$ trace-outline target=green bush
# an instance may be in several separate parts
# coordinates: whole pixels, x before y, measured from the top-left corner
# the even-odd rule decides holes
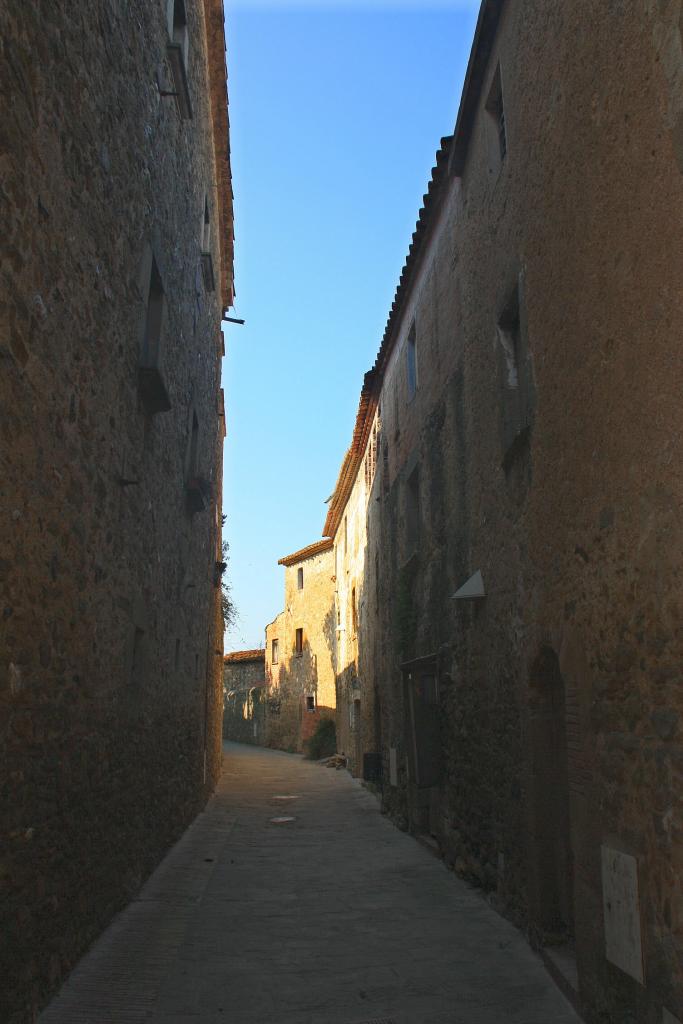
[[[323,719],[319,721],[315,731],[311,737],[305,742],[305,757],[311,760],[318,760],[324,757],[331,756],[336,753],[336,731],[334,719]]]

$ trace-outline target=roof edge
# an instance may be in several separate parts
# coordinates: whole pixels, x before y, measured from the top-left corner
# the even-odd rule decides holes
[[[234,213],[230,154],[225,22],[222,0],[203,0],[207,51],[211,118],[213,130],[215,172],[218,201],[218,216],[221,254],[220,267],[220,295],[224,313],[234,302]]]
[[[331,549],[333,543],[331,539],[324,538],[278,560],[278,565],[290,566]]]

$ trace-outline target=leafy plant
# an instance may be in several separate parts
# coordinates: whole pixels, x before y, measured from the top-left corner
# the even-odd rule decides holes
[[[326,718],[319,721],[315,731],[305,744],[305,755],[307,759],[314,760],[318,760],[324,757],[331,756],[336,753],[336,729],[334,720],[330,718]]]
[[[228,630],[235,624],[237,617],[237,612],[231,592],[231,586],[227,579],[225,570],[229,560],[229,545],[227,541],[222,541],[222,563],[217,563],[225,566],[221,573],[221,607],[224,625],[224,631]]]

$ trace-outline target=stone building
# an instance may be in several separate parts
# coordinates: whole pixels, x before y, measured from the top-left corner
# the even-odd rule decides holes
[[[377,403],[371,401],[371,391],[366,385],[362,392],[352,444],[345,456],[329,506],[323,534],[333,539],[335,595],[335,642],[333,652],[336,686],[337,749],[346,755],[349,769],[354,775],[370,777],[367,761],[376,751],[369,749],[367,740],[377,732],[374,717],[380,706],[376,699],[372,660],[369,654],[378,637],[373,637],[372,642],[359,644],[359,638],[369,636],[361,624],[374,609],[378,596],[371,568],[367,563],[368,536],[367,531],[369,501],[376,473],[378,448],[381,435],[381,425]],[[364,754],[367,762],[363,772]]]
[[[265,670],[268,693],[267,702],[267,745],[286,750],[301,751],[322,717],[334,717],[336,705],[333,657],[335,627],[334,590],[334,566],[331,540],[324,539],[279,560],[278,564],[285,566],[285,609],[266,628]]]
[[[233,301],[233,241],[223,12],[220,0],[132,0],[128,4],[6,1],[0,9],[0,92],[3,114],[0,135],[0,410],[0,693],[1,811],[0,1019],[14,1024],[30,1020],[112,915],[135,894],[160,857],[204,805],[220,766],[222,633],[220,606],[221,456],[225,419],[220,389],[221,317]]]
[[[381,754],[384,807],[413,830],[433,838],[456,870],[475,880],[530,936],[559,980],[592,1023],[683,1021],[683,940],[681,738],[683,635],[680,626],[683,482],[678,458],[683,365],[671,346],[683,333],[683,234],[683,106],[680,1],[567,5],[559,0],[485,1],[482,5],[454,135],[443,139],[375,365],[365,380],[353,441],[331,502],[325,532],[344,555],[337,580],[340,627],[355,629],[338,647],[339,734],[353,722],[356,772],[365,753]]]
[[[232,652],[225,655],[223,666],[223,691],[224,699],[223,722],[223,738],[237,742],[263,745],[265,740],[265,653],[263,649]]]

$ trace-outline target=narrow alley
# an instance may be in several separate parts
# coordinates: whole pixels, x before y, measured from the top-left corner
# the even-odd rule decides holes
[[[222,774],[216,795],[157,869],[139,895],[110,925],[41,1017],[41,1024],[163,1024],[229,1021],[238,1024],[482,1024],[568,1024],[579,1021],[519,932],[492,910],[478,892],[445,870],[444,865],[380,814],[375,797],[348,775],[285,753],[227,743]]]

